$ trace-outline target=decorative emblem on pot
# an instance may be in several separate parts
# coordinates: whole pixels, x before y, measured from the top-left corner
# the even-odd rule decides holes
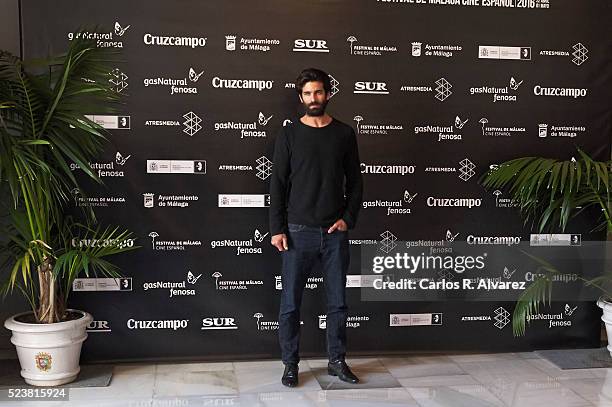
[[[52,358],[50,354],[44,352],[40,352],[35,355],[36,367],[41,371],[46,372],[50,370],[52,366]]]

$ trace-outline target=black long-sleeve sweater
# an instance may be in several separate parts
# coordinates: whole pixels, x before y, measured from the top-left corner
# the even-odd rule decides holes
[[[328,125],[319,128],[306,125],[299,121],[282,128],[275,144],[274,159],[270,188],[270,231],[271,235],[287,232],[287,223],[303,224],[308,226],[329,227],[337,220],[343,219],[350,228],[354,228],[362,201],[363,187],[357,143],[355,133],[351,127],[333,118]]]

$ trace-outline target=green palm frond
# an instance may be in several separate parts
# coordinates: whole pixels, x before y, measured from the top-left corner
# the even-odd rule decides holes
[[[121,96],[112,90],[109,75],[118,62],[116,51],[96,47],[95,41],[80,38],[72,40],[66,54],[55,57],[25,62],[7,52],[0,50],[0,192],[3,198],[0,202],[11,217],[1,240],[5,247],[0,248],[0,273],[6,274],[0,289],[5,295],[16,287],[25,295],[36,313],[40,285],[34,283],[43,273],[53,286],[59,283],[62,301],[66,300],[73,281],[80,273],[118,276],[118,269],[105,258],[136,248],[124,244],[131,239],[129,232],[114,228],[101,228],[95,225],[95,216],[90,206],[80,208],[84,224],[79,224],[65,214],[68,204],[72,204],[72,191],[76,189],[81,196],[86,196],[70,164],[80,167],[85,177],[101,184],[100,179],[89,165],[103,152],[107,133],[103,128],[87,118],[86,114],[115,114]],[[98,239],[115,243],[102,247],[72,247],[73,238]],[[39,311],[50,316],[48,309]]]
[[[526,325],[533,315],[538,313],[540,305],[551,304],[553,277],[560,273],[553,265],[538,257],[521,250],[521,252],[535,261],[539,264],[537,271],[538,276],[534,280],[520,295],[515,306],[512,319],[513,333],[516,336],[520,336],[525,335]]]
[[[512,322],[513,332],[514,336],[521,336],[525,335],[526,325],[533,315],[538,313],[540,304],[550,305],[552,293],[552,281],[550,276],[540,276],[522,292],[518,299],[513,313]]]
[[[58,253],[53,272],[58,280],[63,282],[62,291],[67,294],[70,290],[75,279],[83,272],[86,277],[95,276],[100,276],[116,278],[120,276],[117,266],[109,262],[105,258],[140,248],[134,245],[133,233],[126,231],[120,231],[118,227],[110,227],[94,229],[82,224],[70,222],[66,225],[68,229],[64,235],[67,239]]]
[[[483,176],[481,183],[486,189],[498,189],[507,191],[517,204],[524,222],[540,232],[558,230],[565,231],[570,220],[590,208],[597,208],[602,214],[595,221],[593,231],[605,229],[612,230],[612,222],[610,217],[611,161],[595,161],[581,149],[577,149],[578,157],[571,160],[562,161],[538,157],[526,157],[514,159],[501,164]],[[540,306],[551,303],[554,277],[560,273],[553,265],[536,256],[523,252],[538,264],[538,276],[519,296],[513,314],[513,332],[516,336],[525,334],[526,325],[533,315],[538,312]],[[578,276],[586,285],[594,287],[611,297],[612,273],[607,273],[590,280]]]
[[[599,230],[606,227],[612,228],[609,210],[611,183],[610,170],[612,161],[595,161],[582,150],[578,149],[578,159],[562,161],[547,158],[533,157],[526,157],[514,159],[501,164],[498,168],[490,171],[482,178],[481,183],[486,189],[500,189],[507,190],[517,204],[526,224],[530,222],[539,232],[556,229],[565,230],[569,220],[587,208],[594,206],[601,209],[602,215],[593,230]]]
[[[513,314],[512,324],[514,336],[521,336],[525,334],[527,324],[533,315],[538,313],[540,305],[550,305],[552,300],[552,292],[555,276],[562,273],[550,263],[541,258],[521,250],[521,252],[535,261],[539,265],[536,271],[537,276],[534,280],[521,294],[517,300]],[[582,281],[586,287],[593,287],[602,292],[605,298],[612,298],[612,272],[607,272],[595,278],[587,279],[579,275],[577,279]]]
[[[8,182],[14,198],[18,199],[23,192],[18,186],[20,176],[34,177],[44,175],[53,181],[49,184],[56,187],[48,191],[54,199],[65,200],[65,184],[77,185],[74,174],[66,164],[68,160],[79,165],[88,176],[99,182],[99,177],[89,168],[89,160],[101,152],[105,141],[104,130],[85,116],[94,112],[100,114],[115,112],[119,96],[110,89],[109,76],[113,52],[97,48],[92,41],[74,41],[66,54],[51,61],[50,69],[40,74],[31,74],[24,70],[28,66],[7,52],[0,52],[0,102],[5,108],[0,113],[5,126],[0,126],[0,153],[3,158],[14,158],[0,164],[0,172]]]

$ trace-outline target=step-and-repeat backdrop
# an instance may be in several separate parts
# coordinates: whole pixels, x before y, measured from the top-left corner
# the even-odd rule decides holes
[[[62,52],[69,41],[80,36],[95,39],[98,46],[121,49],[123,62],[117,63],[109,77],[116,91],[126,96],[119,116],[90,115],[112,133],[106,154],[90,164],[107,185],[88,189],[87,198],[75,192],[74,206],[94,206],[102,222],[130,228],[142,248],[117,259],[125,275],[120,281],[90,278],[76,280],[71,304],[94,314],[83,358],[98,360],[183,358],[236,359],[278,357],[277,318],[281,287],[279,255],[269,242],[267,207],[274,139],[282,127],[296,121],[302,113],[293,82],[303,68],[314,66],[329,72],[333,89],[328,112],[354,127],[358,139],[365,190],[359,224],[350,234],[352,261],[347,283],[349,305],[349,351],[355,354],[429,350],[525,350],[539,348],[599,346],[599,314],[593,302],[563,298],[538,311],[524,337],[514,339],[510,322],[514,301],[505,296],[439,295],[421,297],[407,289],[402,294],[368,300],[363,293],[374,284],[377,272],[362,251],[389,258],[409,247],[423,256],[442,255],[451,262],[433,273],[429,290],[440,294],[455,287],[451,283],[477,269],[490,273],[489,283],[475,286],[476,292],[489,293],[503,282],[530,282],[538,271],[518,260],[516,248],[538,246],[540,255],[565,253],[602,236],[589,234],[586,225],[572,223],[565,235],[539,236],[525,228],[507,191],[485,191],[477,181],[493,165],[518,156],[537,155],[568,159],[580,146],[600,159],[610,157],[610,94],[611,8],[608,0],[454,0],[220,1],[24,2],[21,10],[25,58]],[[302,313],[302,348],[304,355],[325,355],[325,299],[321,272],[316,269],[307,284]],[[559,278],[558,285],[576,283],[576,271],[569,269]],[[460,262],[458,244],[473,252],[473,260]]]

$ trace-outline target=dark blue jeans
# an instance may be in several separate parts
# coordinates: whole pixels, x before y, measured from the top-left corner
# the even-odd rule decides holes
[[[288,242],[289,250],[282,252],[282,290],[279,317],[279,338],[283,363],[299,363],[300,315],[300,309],[304,288],[312,269],[317,261],[321,261],[327,301],[327,316],[326,320],[327,342],[327,353],[330,361],[344,360],[346,349],[346,330],[347,308],[345,296],[346,276],[349,263],[349,254],[348,233],[337,230],[330,234],[327,233],[327,228],[311,227],[303,225],[288,224]]]

